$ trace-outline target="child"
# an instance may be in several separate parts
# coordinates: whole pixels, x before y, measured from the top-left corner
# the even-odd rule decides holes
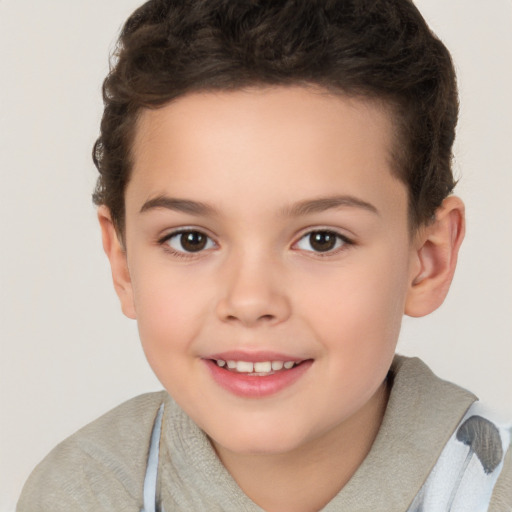
[[[409,0],[272,1],[194,0],[179,2],[153,0],[143,5],[128,20],[121,35],[118,59],[104,85],[105,112],[94,156],[100,175],[94,198],[117,293],[125,316],[136,319],[147,359],[167,391],[134,398],[88,426],[57,447],[32,474],[19,501],[18,510],[315,511],[461,511],[508,510],[512,505],[512,474],[508,431],[496,423],[471,393],[435,377],[420,360],[394,356],[402,315],[424,316],[440,306],[449,288],[464,233],[464,206],[452,193],[451,153],[457,116],[457,95],[451,59]]]

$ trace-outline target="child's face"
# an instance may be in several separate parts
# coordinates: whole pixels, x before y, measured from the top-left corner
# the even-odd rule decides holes
[[[143,112],[134,144],[134,171],[126,193],[126,243],[128,271],[123,307],[126,314],[137,318],[143,348],[155,373],[176,401],[220,446],[238,453],[286,453],[323,438],[375,406],[376,397],[384,397],[383,382],[392,360],[413,272],[414,252],[409,238],[406,187],[391,174],[392,125],[388,113],[369,102],[345,99],[298,87],[188,95],[159,110]],[[255,376],[218,366],[216,360],[258,363]],[[300,363],[292,368],[268,373],[273,361],[275,369],[287,362]],[[250,370],[250,365],[240,365],[239,370]]]

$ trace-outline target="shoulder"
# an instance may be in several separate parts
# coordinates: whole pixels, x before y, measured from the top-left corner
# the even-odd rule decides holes
[[[54,448],[34,470],[25,485],[17,507],[18,512],[90,510],[90,511],[117,510],[137,510],[136,505],[142,502],[142,487],[150,438],[153,425],[159,406],[166,398],[166,392],[158,392],[141,395],[122,404],[81,429]]]
[[[416,437],[421,436],[421,443],[426,451],[421,454],[416,451],[410,471],[414,472],[423,466],[422,475],[428,475],[409,510],[423,509],[478,510],[488,510],[492,512],[512,511],[512,468],[509,427],[496,412],[486,406],[467,390],[436,377],[427,366],[418,359],[397,356],[390,373],[394,383],[394,410],[399,412],[398,417]],[[400,424],[393,424],[393,431],[398,430],[400,443],[407,439],[407,431],[399,432]]]
[[[419,358],[396,355],[393,361],[388,377],[391,384],[391,393],[388,406],[391,411],[395,412],[400,416],[406,415],[410,426],[416,422],[429,424],[429,428],[438,425],[445,435],[449,436],[471,405],[478,400],[477,396],[465,389],[449,381],[442,379],[435,375],[429,367]]]

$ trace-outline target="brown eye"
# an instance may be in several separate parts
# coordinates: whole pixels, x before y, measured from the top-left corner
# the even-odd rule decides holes
[[[336,245],[337,241],[337,237],[334,233],[326,232],[314,232],[309,235],[309,239],[311,247],[316,251],[320,252],[324,252],[332,250]]]
[[[205,248],[207,241],[207,237],[201,233],[193,231],[194,232],[190,232],[182,233],[180,237],[180,242],[183,248],[188,252],[196,252],[201,250]]]
[[[313,252],[323,253],[332,251],[341,247],[350,242],[336,232],[325,230],[317,230],[306,234],[301,238],[297,244],[297,247],[302,250]]]
[[[199,231],[189,230],[191,231],[184,231],[171,235],[165,242],[173,249],[178,252],[193,253],[203,251],[204,249],[208,249],[214,246],[213,241],[205,234]]]

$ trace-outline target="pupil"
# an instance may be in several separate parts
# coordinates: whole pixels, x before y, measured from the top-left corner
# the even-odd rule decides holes
[[[189,252],[197,252],[201,250],[206,246],[207,238],[206,236],[199,232],[186,232],[181,235],[181,244],[184,249]]]
[[[336,235],[332,233],[328,232],[315,232],[310,235],[310,243],[314,250],[321,252],[325,252],[331,250],[335,247],[336,243]]]

